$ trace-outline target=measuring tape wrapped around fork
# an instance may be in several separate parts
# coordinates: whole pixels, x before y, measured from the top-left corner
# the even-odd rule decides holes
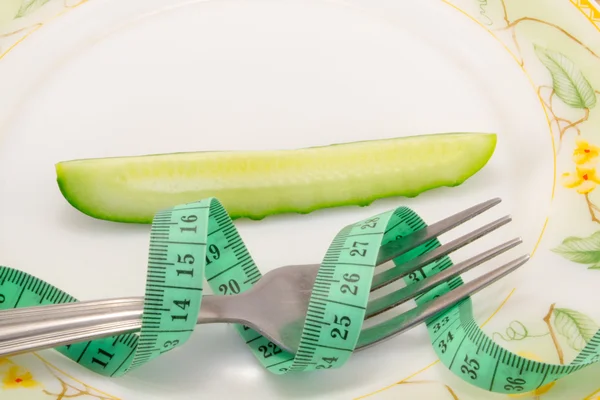
[[[151,227],[145,301],[141,331],[55,348],[59,352],[85,367],[101,375],[114,377],[123,375],[160,355],[184,344],[192,334],[201,305],[204,278],[215,293],[234,294],[248,290],[260,279],[261,275],[230,218],[217,199],[209,198],[195,203],[183,204],[156,214]],[[400,207],[344,227],[334,238],[324,257],[314,284],[297,354],[286,352],[255,331],[242,325],[234,325],[259,362],[268,370],[276,374],[341,367],[348,361],[358,343],[379,250],[382,245],[426,227],[425,222],[410,208]],[[433,348],[444,365],[462,379],[487,391],[510,393],[531,391],[598,361],[600,357],[600,330],[569,365],[548,364],[521,357],[504,349],[485,335],[474,320],[470,297],[459,303],[427,320],[426,324]],[[78,301],[59,289],[26,273],[6,267],[0,267],[0,309],[72,302]],[[451,260],[446,256],[403,278],[407,285],[452,266]],[[456,277],[415,298],[418,306],[463,285],[461,277]],[[394,259],[397,266],[441,246],[437,239],[433,239]]]

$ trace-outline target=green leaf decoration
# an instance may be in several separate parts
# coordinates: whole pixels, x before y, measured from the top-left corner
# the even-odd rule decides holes
[[[15,17],[16,18],[21,18],[34,11],[48,2],[50,0],[22,0],[21,8],[20,8]]]
[[[599,328],[597,324],[589,317],[579,312],[570,309],[562,308],[555,308],[553,311],[555,328],[558,333],[567,339],[569,346],[576,351],[580,351],[584,348],[588,341],[592,338]]]
[[[596,103],[596,96],[593,88],[573,62],[561,53],[538,46],[534,45],[535,52],[539,59],[549,71],[552,77],[553,83],[553,88],[557,96],[566,104],[573,108],[586,109],[590,109],[594,107]]]
[[[591,264],[587,269],[600,269],[600,231],[599,231],[587,237],[574,237],[574,236],[565,238],[561,244],[553,249],[552,251],[571,261],[582,264]]]

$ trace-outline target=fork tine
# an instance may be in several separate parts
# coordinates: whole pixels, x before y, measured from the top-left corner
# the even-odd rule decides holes
[[[480,238],[506,224],[512,220],[511,216],[506,216],[477,229],[463,236],[404,263],[379,273],[374,276],[372,281],[371,292],[381,288],[445,256]]]
[[[416,326],[440,312],[456,304],[467,297],[472,295],[502,278],[526,263],[530,257],[529,255],[524,255],[469,282],[433,300],[413,308],[402,314],[369,328],[363,329],[357,342],[356,350],[361,350],[381,342],[406,331]]]
[[[510,249],[522,243],[522,239],[518,238],[509,241],[479,254],[428,277],[427,278],[369,302],[366,309],[365,320],[406,302],[425,292],[441,283],[445,282],[485,262]]]
[[[399,256],[416,247],[452,229],[461,224],[486,211],[501,202],[501,198],[494,198],[469,208],[412,233],[409,235],[382,246],[378,254],[377,265],[380,265]]]

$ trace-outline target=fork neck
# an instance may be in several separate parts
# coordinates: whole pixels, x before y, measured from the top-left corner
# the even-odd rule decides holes
[[[235,295],[225,296],[207,295],[202,298],[200,311],[198,317],[197,324],[219,323],[229,323],[248,324],[247,316],[250,315],[249,311],[249,302],[244,300],[248,297],[244,293]]]

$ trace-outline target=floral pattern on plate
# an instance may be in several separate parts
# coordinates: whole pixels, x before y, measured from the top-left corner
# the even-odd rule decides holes
[[[0,392],[12,399],[19,400],[28,400],[39,399],[50,400],[54,399],[59,400],[77,397],[82,399],[99,400],[117,400],[118,398],[84,383],[51,363],[36,353],[30,355],[7,358],[0,358]]]

